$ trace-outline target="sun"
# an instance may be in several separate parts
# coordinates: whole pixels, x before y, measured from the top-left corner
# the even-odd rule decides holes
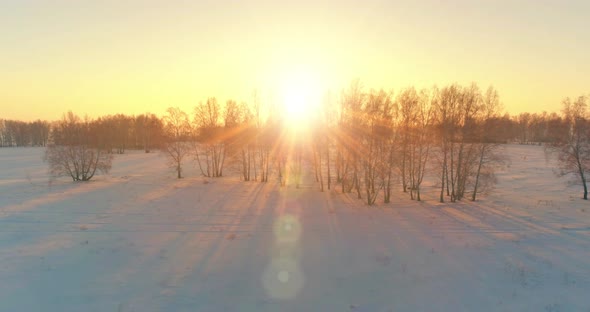
[[[290,121],[305,121],[311,112],[312,110],[312,106],[310,102],[310,93],[311,93],[309,89],[300,85],[294,85],[284,90],[284,97],[283,101],[285,117]]]
[[[298,69],[285,75],[283,80],[281,89],[282,97],[283,113],[285,124],[292,130],[300,131],[308,129],[313,121],[318,115],[320,106],[321,90],[320,84],[318,76],[309,70]]]

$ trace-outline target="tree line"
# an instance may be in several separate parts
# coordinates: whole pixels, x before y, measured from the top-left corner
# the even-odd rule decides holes
[[[395,93],[383,90],[364,90],[360,82],[356,81],[343,91],[337,102],[325,101],[309,117],[314,121],[304,135],[294,136],[283,126],[281,113],[272,107],[265,107],[271,112],[265,120],[260,119],[260,105],[238,105],[234,100],[222,105],[213,97],[195,107],[192,116],[177,108],[169,108],[163,120],[168,138],[164,147],[178,178],[182,177],[183,162],[194,160],[204,177],[221,177],[226,163],[233,164],[244,181],[253,180],[267,182],[271,173],[285,186],[287,180],[299,187],[304,170],[314,176],[321,191],[338,187],[342,193],[353,193],[369,205],[374,204],[380,196],[385,204],[391,201],[392,189],[398,186],[414,200],[421,200],[422,184],[426,175],[438,181],[439,201],[459,201],[465,198],[475,201],[478,194],[490,188],[495,183],[494,170],[507,160],[500,147],[501,143],[544,144],[548,150],[558,153],[562,172],[575,174],[580,177],[587,197],[585,174],[587,165],[581,155],[570,156],[583,148],[572,146],[573,125],[587,119],[585,111],[571,118],[573,113],[584,109],[570,107],[586,107],[585,97],[580,97],[575,105],[565,100],[563,114],[520,114],[515,119],[503,113],[498,92],[492,86],[483,92],[476,84],[465,86],[455,84],[439,88],[416,90],[413,86]],[[590,127],[582,131],[586,137],[577,141],[588,145],[586,158],[590,159]]]
[[[276,103],[262,103],[256,95],[250,103],[229,100],[222,104],[214,96],[197,104],[190,113],[171,106],[161,118],[151,114],[135,116],[113,115],[95,119],[81,118],[70,112],[59,121],[51,123],[44,143],[47,147],[46,157],[55,175],[66,174],[76,181],[90,179],[97,170],[108,171],[113,153],[123,153],[128,149],[161,150],[178,178],[184,177],[183,168],[188,161],[194,163],[202,176],[213,178],[236,174],[244,181],[268,182],[274,176],[282,186],[289,183],[299,187],[305,174],[314,177],[320,191],[336,189],[343,193],[353,193],[370,206],[379,200],[386,204],[391,201],[392,191],[397,188],[414,200],[421,200],[424,189],[423,180],[435,181],[439,202],[453,202],[465,199],[476,200],[478,195],[495,183],[494,172],[506,159],[500,148],[502,143],[545,144],[547,153],[557,153],[562,174],[575,174],[584,187],[584,198],[587,198],[586,171],[590,162],[590,127],[587,109],[587,96],[564,100],[562,113],[522,114],[511,116],[503,112],[499,94],[492,86],[483,91],[475,84],[465,86],[456,84],[419,90],[409,87],[397,91],[365,89],[357,79],[336,98],[328,97],[310,113],[311,124],[298,132],[284,127],[286,117]]]
[[[161,125],[163,121],[161,117],[151,114],[132,116],[118,114],[98,118],[104,129],[103,143],[112,147],[111,151],[122,154],[127,149],[142,149],[146,146],[152,145],[158,149],[162,143],[163,133]],[[555,133],[559,132],[559,129],[565,126],[564,116],[555,112],[529,113],[524,112],[517,115],[511,115],[507,113],[493,117],[490,122],[494,124],[495,137],[502,143],[541,144],[552,142],[556,140]],[[53,122],[42,120],[27,122],[16,120],[0,119],[0,147],[42,147],[47,145],[51,129],[59,122]],[[154,131],[152,136],[145,135],[145,131]],[[155,138],[152,144],[147,138]]]
[[[50,129],[50,122],[38,120],[33,122],[26,122],[15,120],[8,120],[0,119],[0,147],[12,147],[35,146],[46,146],[48,141]]]
[[[93,178],[97,171],[106,172],[110,171],[113,153],[123,154],[128,149],[142,149],[147,153],[154,149],[160,149],[164,143],[163,122],[156,116],[152,114],[145,114],[133,117],[122,115],[107,116],[96,119],[81,118],[72,112],[67,112],[60,121],[52,123],[44,158],[49,164],[52,177],[64,175],[71,177],[73,181],[87,181]]]
[[[112,153],[124,153],[126,149],[145,149],[147,153],[152,148],[157,149],[161,147],[163,138],[163,128],[161,119],[153,114],[144,114],[136,116],[129,116],[121,114],[105,116],[92,120],[86,119],[89,123],[89,127],[92,128],[92,136],[96,139],[93,144]],[[0,147],[10,147],[47,146],[50,140],[50,133],[56,131],[68,117],[67,114],[61,120],[53,122],[39,120],[32,122],[0,119]]]

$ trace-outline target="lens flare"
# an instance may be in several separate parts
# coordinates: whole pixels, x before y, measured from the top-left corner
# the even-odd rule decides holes
[[[302,228],[298,218],[292,215],[284,215],[279,218],[274,224],[273,229],[277,243],[290,243],[297,242],[301,234]]]
[[[299,244],[299,240],[302,230],[301,224],[296,216],[290,214],[286,214],[279,217],[273,224],[273,230],[275,237],[275,243],[273,246],[271,254],[271,261],[264,273],[262,279],[263,284],[266,291],[269,296],[276,299],[292,299],[296,297],[304,283],[304,277],[298,263],[301,256]]]
[[[270,297],[277,299],[291,299],[295,298],[303,286],[304,282],[304,276],[296,260],[284,259],[280,259],[278,260],[273,260],[264,273],[262,282],[267,293]]]

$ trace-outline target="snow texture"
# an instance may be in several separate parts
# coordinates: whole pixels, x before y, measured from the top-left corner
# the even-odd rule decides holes
[[[206,179],[198,177],[197,169],[187,165],[185,179],[177,180],[161,155],[133,152],[115,157],[112,172],[85,183],[73,183],[66,178],[50,181],[40,148],[0,148],[0,311],[142,311],[508,311],[590,311],[590,203],[581,200],[582,188],[554,175],[555,161],[546,159],[541,146],[506,145],[505,150],[511,163],[497,173],[498,183],[494,191],[476,202],[438,203],[438,188],[434,177],[425,182],[424,202],[410,201],[407,195],[395,190],[392,204],[369,207],[354,196],[335,191],[320,193],[312,182],[299,190],[290,185],[281,189],[277,183],[240,182],[236,178]]]

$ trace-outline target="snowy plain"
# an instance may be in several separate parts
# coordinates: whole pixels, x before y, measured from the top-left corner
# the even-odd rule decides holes
[[[438,203],[436,182],[427,180],[423,202],[411,201],[406,194],[396,191],[391,204],[368,207],[353,194],[342,194],[338,191],[321,192],[310,180],[303,188],[279,187],[276,180],[268,183],[242,182],[233,177],[212,179],[201,178],[192,164],[186,166],[186,178],[177,180],[160,154],[133,152],[115,156],[111,172],[86,183],[73,183],[66,178],[49,181],[42,148],[0,148],[0,311],[302,311],[590,311],[590,203],[581,200],[581,188],[568,182],[571,178],[554,176],[555,162],[547,159],[541,146],[507,145],[504,152],[511,159],[508,165],[498,171],[496,188],[476,202]]]

